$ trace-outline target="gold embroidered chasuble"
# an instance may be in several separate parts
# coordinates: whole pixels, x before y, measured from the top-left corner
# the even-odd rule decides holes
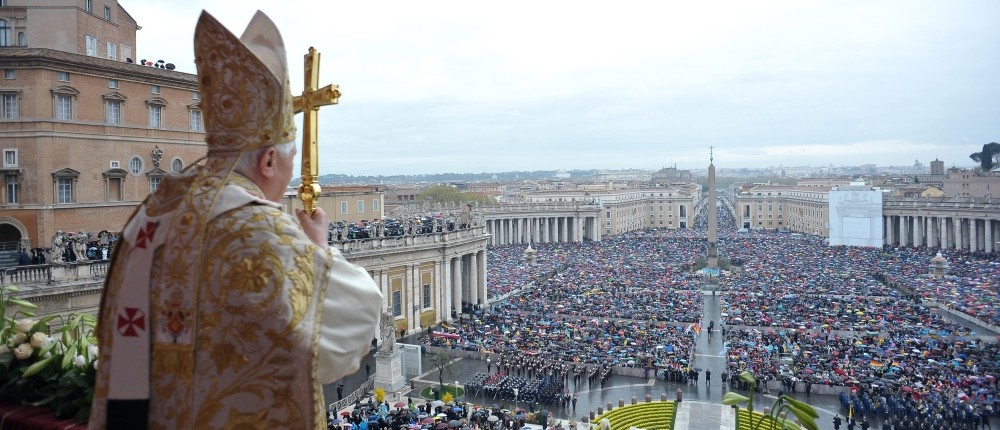
[[[179,303],[154,281],[188,270],[184,267],[175,267],[158,252],[154,257],[150,277],[150,329],[158,333],[196,328],[190,349],[154,339],[150,383],[150,428],[326,428],[321,383],[330,382],[356,370],[374,332],[382,297],[364,269],[346,262],[336,249],[320,249],[305,236],[298,224],[275,203],[265,200],[255,184],[234,172],[222,190],[214,212],[209,216],[203,256],[196,269],[197,315],[184,315],[186,304]],[[107,343],[120,325],[114,323],[117,297],[135,244],[121,240],[106,282],[99,334],[101,353],[91,428],[102,428],[105,419],[102,398],[108,394],[108,370],[113,360],[130,360],[129,355],[109,356]],[[162,189],[143,204],[129,223],[143,222],[143,213],[168,213],[177,202],[160,196],[183,195],[170,189],[186,187],[194,175],[165,179]],[[317,356],[320,344],[326,349]],[[184,362],[189,355],[194,362]]]

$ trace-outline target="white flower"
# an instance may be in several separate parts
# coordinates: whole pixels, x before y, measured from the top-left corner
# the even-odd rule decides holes
[[[27,338],[27,335],[23,333],[19,333],[10,338],[10,344],[16,346],[21,344],[24,343]]]
[[[95,359],[93,363],[93,366],[95,370],[98,370],[98,361],[100,360]]]
[[[86,365],[86,361],[85,357],[81,355],[78,355],[73,358],[73,364],[77,367],[83,367]]]
[[[98,348],[96,345],[89,345],[87,348],[87,356],[90,358],[95,359],[97,358],[99,353]]]
[[[17,347],[14,351],[15,357],[20,360],[25,360],[31,357],[32,353],[33,353],[33,349],[31,345],[26,343],[23,343]]]
[[[47,346],[49,339],[48,335],[40,332],[37,332],[32,335],[31,340],[31,346],[38,348],[43,348]]]
[[[37,322],[37,321],[31,319],[22,319],[18,321],[16,325],[15,330],[20,333],[28,333]]]

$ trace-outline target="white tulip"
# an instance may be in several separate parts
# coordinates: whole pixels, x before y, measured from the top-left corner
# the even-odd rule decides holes
[[[11,337],[10,341],[11,345],[17,346],[23,343],[24,343],[27,338],[27,335],[23,333],[19,333]]]
[[[49,339],[48,335],[40,332],[37,332],[32,335],[31,340],[31,346],[38,348],[43,348],[47,346]]]
[[[15,357],[20,360],[25,360],[31,357],[32,353],[33,353],[33,349],[31,345],[26,343],[23,343],[17,347],[14,351]]]
[[[77,367],[84,367],[86,364],[86,360],[82,355],[78,355],[73,358],[73,364]]]
[[[26,318],[18,321],[16,325],[15,330],[20,333],[28,333],[37,322],[36,320]]]
[[[88,357],[95,359],[98,357],[99,351],[97,346],[95,345],[89,345],[87,348]]]

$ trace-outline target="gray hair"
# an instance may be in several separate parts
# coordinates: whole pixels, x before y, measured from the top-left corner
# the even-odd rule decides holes
[[[249,172],[254,170],[261,155],[268,150],[271,146],[266,146],[252,151],[241,154],[234,167],[234,171],[242,175],[247,176]],[[296,142],[294,141],[273,145],[277,152],[283,156],[289,156],[295,148]]]

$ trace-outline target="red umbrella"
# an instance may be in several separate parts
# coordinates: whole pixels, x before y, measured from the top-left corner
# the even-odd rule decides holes
[[[909,392],[907,393],[913,392],[913,388],[908,386],[905,386],[901,389],[905,392]]]
[[[341,416],[342,416],[346,417],[351,415],[351,412],[347,411],[343,411],[342,413],[341,411]]]
[[[434,423],[434,419],[430,417],[428,417],[423,419],[419,422],[422,424],[430,424]]]
[[[404,402],[398,402],[393,406],[396,408],[402,408],[407,406],[408,405]]]

